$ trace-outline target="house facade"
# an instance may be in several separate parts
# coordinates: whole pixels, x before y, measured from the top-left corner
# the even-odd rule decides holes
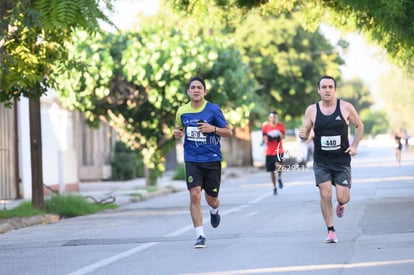
[[[87,125],[82,114],[76,111],[71,111],[64,108],[59,101],[57,95],[51,91],[47,96],[41,97],[41,122],[43,179],[45,195],[57,192],[77,191],[81,182],[105,180],[111,178],[111,164],[113,148],[117,139],[117,133],[103,122],[97,130]],[[31,146],[29,116],[29,102],[27,98],[22,98],[10,108],[0,105],[0,200],[11,200],[21,198],[29,200],[32,196],[31,157]],[[250,134],[248,129],[240,129],[236,128],[232,138],[222,138],[222,146],[227,166],[241,166],[252,164]],[[174,165],[181,160],[181,152],[173,152],[174,159],[168,163],[167,168],[174,169]]]
[[[14,106],[10,108],[0,105],[0,196],[0,200],[4,200],[18,198],[19,196],[18,174],[16,169],[18,160],[17,155],[17,140],[14,138],[17,131],[17,124],[15,119],[16,109]]]
[[[107,126],[103,124],[97,129],[93,129],[87,126],[82,115],[78,112],[68,110],[62,107],[56,96],[52,91],[48,96],[42,97],[41,102],[42,154],[44,193],[74,191],[78,189],[79,182],[93,180],[103,180],[111,177],[111,153],[116,134]],[[0,105],[0,200],[27,199],[32,198],[31,157],[31,148],[28,99],[22,98],[10,108]]]

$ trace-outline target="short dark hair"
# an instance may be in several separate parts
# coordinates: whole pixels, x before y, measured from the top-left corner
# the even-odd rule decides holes
[[[323,79],[330,79],[334,81],[334,88],[336,88],[336,79],[335,81],[334,77],[327,75],[323,76],[322,76],[319,81],[317,87],[320,88],[320,84]]]
[[[278,115],[277,111],[273,110],[272,109],[269,113],[269,115],[273,114],[274,115]]]
[[[206,89],[206,85],[204,79],[201,77],[197,76],[192,78],[191,78],[188,83],[187,88],[188,89],[190,88],[191,84],[193,81],[197,81],[201,82],[202,86],[203,84],[204,89]]]

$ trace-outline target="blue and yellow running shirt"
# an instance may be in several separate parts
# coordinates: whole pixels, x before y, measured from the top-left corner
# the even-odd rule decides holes
[[[204,105],[197,109],[192,108],[190,102],[180,107],[176,114],[176,127],[182,128],[184,132],[184,160],[192,162],[209,162],[220,161],[222,160],[222,156],[220,148],[220,143],[221,137],[213,132],[213,133],[204,134],[200,132],[197,126],[197,122],[201,121],[206,122],[217,127],[222,128],[226,127],[228,124],[219,106],[205,100]]]

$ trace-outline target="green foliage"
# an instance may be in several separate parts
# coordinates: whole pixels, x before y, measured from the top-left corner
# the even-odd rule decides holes
[[[390,126],[385,111],[381,110],[364,109],[364,110],[360,112],[360,117],[364,124],[364,135],[369,135],[374,136],[378,134],[382,134],[388,132],[389,126]]]
[[[165,155],[175,144],[175,140],[171,138],[175,124],[175,114],[179,106],[188,102],[186,91],[187,82],[192,76],[199,75],[206,79],[208,92],[207,99],[221,105],[226,117],[232,125],[246,125],[255,100],[256,83],[247,66],[241,62],[241,54],[230,39],[200,35],[195,37],[189,33],[176,29],[174,25],[164,26],[160,20],[150,25],[143,26],[139,33],[135,32],[90,36],[80,33],[72,40],[77,44],[69,46],[72,54],[71,58],[76,62],[82,62],[84,66],[56,76],[59,81],[59,91],[66,106],[81,111],[92,125],[97,125],[101,119],[118,131],[121,140],[131,148],[140,153],[144,164],[148,169],[152,181],[164,172]]]
[[[402,71],[398,69],[394,69],[382,77],[379,85],[380,89],[378,96],[384,103],[384,107],[389,123],[389,130],[393,132],[400,128],[407,129],[411,132],[414,130],[414,119],[413,121],[414,113],[414,82],[413,78],[408,76]]]
[[[133,179],[139,177],[144,177],[144,166],[141,155],[137,152],[133,150],[122,142],[117,141],[115,145],[113,157],[111,164],[112,170],[112,180],[126,180]]]
[[[299,11],[303,20],[304,26],[310,30],[315,30],[321,21],[325,21],[343,31],[352,32],[361,32],[365,34],[373,41],[385,49],[389,57],[397,64],[406,67],[411,73],[414,66],[414,24],[412,19],[414,16],[414,1],[388,0],[342,0],[336,1],[320,0],[304,1],[300,0],[282,1],[232,0],[217,0],[208,2],[192,0],[163,0],[167,5],[170,4],[176,9],[189,13],[198,18],[202,18],[207,14],[211,12],[211,6],[216,6],[225,11],[229,9],[238,9],[242,11],[259,9],[264,14],[271,14],[278,15],[284,13],[290,13],[294,11]],[[223,16],[220,12],[217,17]]]
[[[260,86],[256,92],[263,103],[257,106],[257,111],[261,116],[266,118],[269,110],[275,109],[279,111],[282,120],[287,123],[291,122],[297,117],[302,115],[306,106],[320,99],[315,86],[321,75],[330,74],[337,78],[340,74],[339,65],[344,63],[330,43],[318,31],[308,32],[302,27],[298,18],[299,14],[272,16],[263,16],[255,12],[251,12],[236,30],[235,35],[236,43],[242,50],[243,59],[248,63]]]
[[[108,19],[100,9],[103,1],[75,0],[50,0],[12,1],[4,0],[0,14],[1,19],[0,32],[0,85],[0,102],[11,105],[13,99],[18,99],[22,96],[33,98],[39,97],[56,84],[50,73],[53,67],[54,73],[58,74],[65,69],[62,65],[67,58],[67,49],[65,43],[71,41],[71,33],[77,28],[91,32],[99,30],[99,20],[110,23]],[[103,2],[110,10],[112,0],[104,0]]]
[[[352,1],[344,0],[342,1],[329,1],[325,7],[327,11],[332,14],[328,17],[328,22],[342,30],[360,31],[373,41],[386,50],[388,56],[398,65],[407,67],[412,71],[414,64],[413,58],[414,54],[414,24],[412,19],[414,16],[414,1],[386,0],[379,0],[375,1],[365,0],[354,0]]]
[[[72,0],[68,1],[63,0],[59,1],[42,0],[33,1],[33,8],[39,15],[39,19],[42,23],[43,28],[48,29],[58,29],[75,28],[78,26],[84,26],[84,29],[90,32],[95,32],[100,23],[99,20],[102,20],[107,23],[112,25],[101,9],[102,7],[106,7],[109,11],[113,8],[112,1],[108,0],[101,1],[95,2],[97,1]]]
[[[359,112],[363,111],[363,110],[371,108],[374,102],[371,93],[367,87],[363,83],[361,79],[353,79],[341,82],[337,82],[338,87],[337,88],[337,96],[352,103]]]
[[[86,215],[96,213],[105,209],[112,209],[117,207],[113,204],[94,204],[89,202],[85,197],[78,195],[52,195],[49,199],[45,200],[45,208],[47,213],[57,214],[64,217],[72,217]]]
[[[28,217],[38,215],[46,214],[46,211],[43,211],[33,207],[31,202],[27,201],[22,203],[18,206],[12,209],[10,209],[0,210],[0,219],[6,218],[21,217]]]
[[[157,190],[158,192],[158,188],[155,186],[150,186],[148,187],[147,188],[147,192],[152,193],[156,192]]]
[[[45,200],[45,210],[40,210],[36,208],[33,208],[32,203],[28,201],[22,203],[13,209],[0,211],[0,218],[28,217],[37,215],[50,214],[55,214],[66,217],[72,217],[86,215],[91,214],[107,209],[113,209],[117,207],[115,204],[93,204],[84,197],[79,195],[53,195],[53,196]]]

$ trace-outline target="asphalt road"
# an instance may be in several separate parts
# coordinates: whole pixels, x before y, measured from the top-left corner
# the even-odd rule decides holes
[[[0,235],[0,274],[54,274],[215,274],[358,274],[414,274],[414,154],[404,152],[402,164],[396,166],[392,147],[375,147],[361,146],[359,155],[353,159],[353,186],[351,190],[351,200],[342,219],[334,217],[339,242],[335,244],[324,244],[327,233],[319,208],[319,194],[313,180],[313,171],[309,168],[286,171],[283,175],[285,187],[277,196],[273,195],[269,176],[264,170],[246,169],[234,170],[233,177],[227,177],[223,182],[220,195],[222,221],[219,227],[214,230],[209,223],[208,207],[204,207],[204,218],[207,247],[203,249],[194,249],[195,236],[188,210],[188,192],[184,191],[157,197],[137,203],[126,204],[119,209],[93,215],[64,220],[51,224],[38,225],[7,232]]]

